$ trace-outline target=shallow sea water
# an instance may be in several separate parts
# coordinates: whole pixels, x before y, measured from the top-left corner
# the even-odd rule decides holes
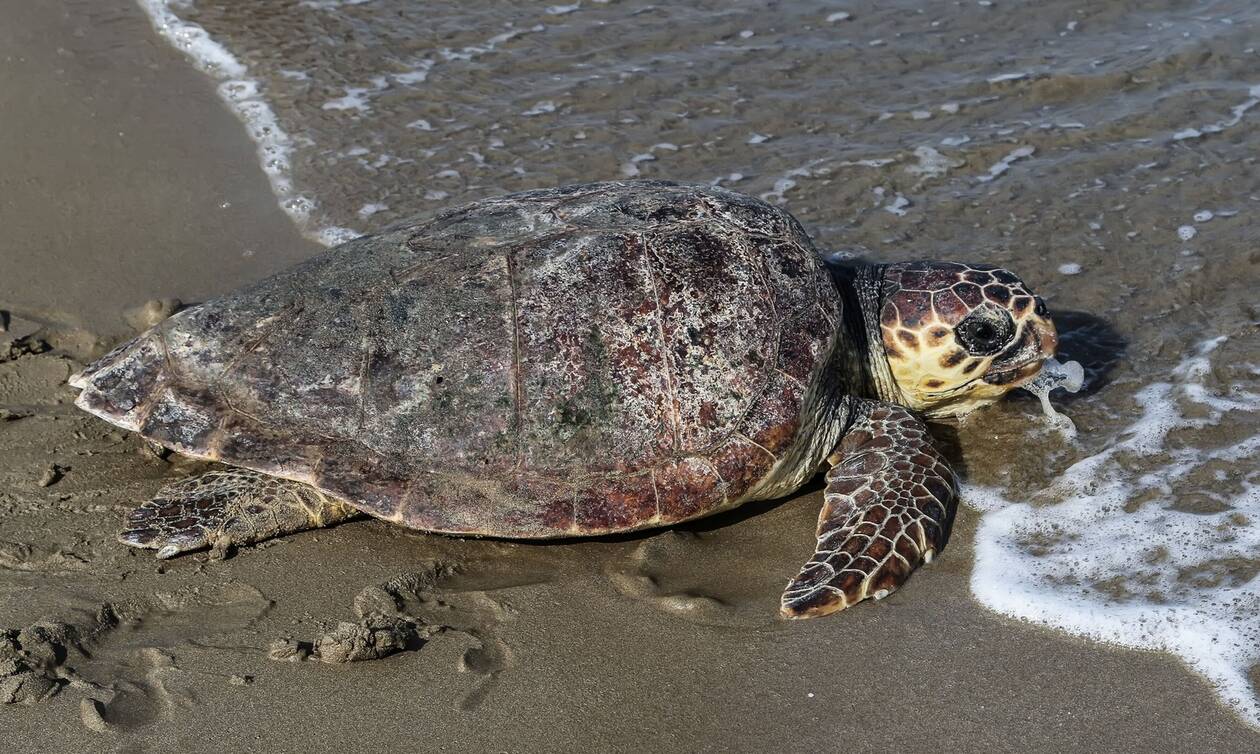
[[[323,0],[262,4],[139,0],[159,32],[219,82],[220,93],[247,125],[280,202],[305,232],[329,243],[418,214],[505,192],[587,180],[642,176],[713,182],[782,204],[806,224],[820,248],[885,260],[950,257],[1010,266],[1047,299],[1062,328],[1062,355],[1086,365],[1086,389],[1058,402],[1080,430],[1070,442],[1042,423],[1036,400],[1025,394],[967,418],[957,428],[969,516],[979,517],[972,592],[992,610],[1095,640],[1172,652],[1215,685],[1224,703],[1260,727],[1255,679],[1260,676],[1260,373],[1260,165],[1260,6],[1252,1],[1143,2],[755,3],[738,1],[652,4],[636,0],[520,3]]]

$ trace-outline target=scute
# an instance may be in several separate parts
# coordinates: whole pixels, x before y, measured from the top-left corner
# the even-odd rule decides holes
[[[375,515],[426,530],[521,537],[541,537],[621,531],[693,518],[743,501],[799,442],[820,402],[819,378],[841,312],[839,298],[810,242],[789,214],[754,199],[713,187],[657,182],[585,184],[493,198],[351,242],[258,284],[176,315],[83,372],[80,406],[181,452],[310,483]]]

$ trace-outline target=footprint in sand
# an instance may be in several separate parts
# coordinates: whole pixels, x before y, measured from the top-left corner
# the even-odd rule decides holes
[[[186,674],[176,663],[173,648],[248,626],[266,614],[272,603],[255,588],[247,584],[233,582],[211,589],[190,588],[171,593],[159,593],[146,600],[100,605],[94,613],[41,621],[20,630],[0,631],[0,703],[35,704],[69,688],[83,694],[79,714],[84,725],[99,732],[134,729],[147,726],[196,701],[186,687]]]
[[[300,642],[286,636],[272,643],[270,655],[273,659],[287,661],[310,659],[333,664],[378,659],[400,652],[418,649],[430,640],[441,635],[459,635],[473,642],[461,658],[459,670],[479,677],[473,688],[457,705],[460,709],[473,710],[488,696],[501,672],[512,665],[512,652],[497,636],[494,628],[514,615],[509,607],[488,595],[485,590],[471,587],[477,580],[463,578],[457,566],[431,561],[417,571],[403,574],[382,584],[366,587],[355,597],[353,605],[358,621],[341,621],[309,642]]]
[[[760,577],[752,578],[731,556],[732,548],[749,546],[732,538],[730,533],[700,533],[677,529],[663,532],[640,541],[627,557],[613,561],[604,570],[616,591],[675,617],[703,625],[752,628],[776,624],[777,611],[766,606],[766,595],[774,593],[774,585],[762,585]]]
[[[717,598],[690,590],[671,591],[661,586],[661,575],[673,571],[676,563],[685,559],[698,546],[700,538],[697,534],[680,530],[671,530],[644,540],[637,545],[630,555],[629,562],[621,562],[610,565],[606,572],[614,587],[622,594],[645,602],[667,613],[698,623],[710,625],[724,625],[736,622],[729,605]]]

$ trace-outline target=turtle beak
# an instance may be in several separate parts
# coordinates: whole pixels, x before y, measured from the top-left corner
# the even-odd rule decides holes
[[[1039,373],[1044,362],[1054,356],[1057,350],[1058,340],[1056,328],[1048,315],[1035,314],[1029,318],[1020,338],[995,358],[982,380],[992,385],[1007,385],[1013,389],[1029,381]]]

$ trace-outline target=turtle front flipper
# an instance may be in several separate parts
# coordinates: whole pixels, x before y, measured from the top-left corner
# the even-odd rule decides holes
[[[231,468],[184,479],[165,486],[150,500],[128,514],[125,530],[118,536],[121,542],[138,548],[157,549],[157,558],[167,559],[181,553],[208,547],[221,551],[230,546],[249,544],[303,530],[331,525],[363,515],[353,507],[325,495],[311,486],[239,468]]]
[[[823,507],[819,517],[816,552],[782,595],[781,612],[787,618],[804,618],[830,614],[869,597],[882,598],[902,584],[920,563],[927,562],[943,547],[957,500],[957,483],[952,471],[935,447],[924,423],[904,407],[872,401],[855,401],[857,417],[828,460],[833,466],[827,473]]]

